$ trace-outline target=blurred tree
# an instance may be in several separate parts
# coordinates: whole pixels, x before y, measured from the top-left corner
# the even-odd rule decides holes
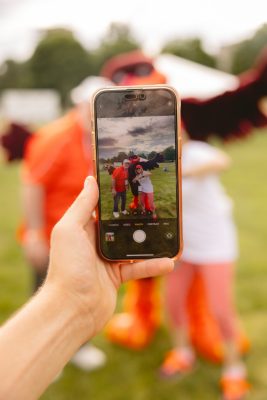
[[[261,28],[257,30],[255,34],[249,39],[245,40],[234,46],[234,49],[232,57],[232,65],[231,72],[235,74],[239,74],[251,68],[255,62],[260,53],[263,48],[267,46],[267,24],[264,24]]]
[[[139,157],[146,159],[148,158],[148,157],[147,153],[141,152],[140,154],[139,152]]]
[[[173,146],[170,146],[168,147],[162,152],[165,160],[168,161],[174,161],[175,159],[175,150]]]
[[[116,161],[121,162],[125,159],[129,158],[128,157],[126,153],[124,152],[119,152],[117,156],[116,157]]]
[[[136,153],[132,150],[130,150],[128,154],[128,158],[134,156],[135,154]]]
[[[68,95],[71,89],[80,83],[86,77],[92,73],[92,64],[90,61],[90,55],[81,45],[70,31],[63,29],[54,29],[48,31],[38,45],[29,61],[29,66],[32,73],[33,81],[33,87],[38,88],[52,88],[58,90],[61,96],[64,105],[68,104],[69,99]]]
[[[148,159],[150,160],[156,156],[157,154],[157,152],[155,151],[153,151],[148,154]]]
[[[1,67],[0,74],[0,90],[12,88],[28,88],[32,86],[32,78],[28,63],[29,62],[19,63],[12,60],[6,60]]]
[[[163,48],[162,47],[161,53],[169,53],[207,66],[215,68],[216,66],[216,58],[205,51],[203,47],[201,39],[197,38],[187,38],[185,39],[175,39],[167,42]]]
[[[117,23],[112,23],[109,27],[107,31],[94,54],[94,73],[97,74],[99,73],[102,66],[107,60],[116,55],[137,49],[140,49],[140,45],[133,36],[130,29],[127,24]]]

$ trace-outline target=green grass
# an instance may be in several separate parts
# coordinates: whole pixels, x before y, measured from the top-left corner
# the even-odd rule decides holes
[[[267,130],[258,133],[244,142],[236,142],[225,147],[233,160],[232,168],[222,178],[227,191],[235,202],[235,215],[240,237],[240,255],[236,279],[236,289],[238,309],[243,324],[252,342],[252,349],[247,358],[250,379],[253,385],[251,399],[256,400],[267,400],[267,364],[266,360],[267,348],[266,333],[267,329],[267,197]],[[90,373],[81,372],[71,365],[66,366],[63,376],[59,381],[52,385],[42,397],[43,400],[85,400],[89,399],[100,400],[168,400],[172,399],[193,400],[203,399],[208,400],[219,399],[218,382],[221,369],[200,359],[196,372],[181,381],[160,381],[157,376],[157,369],[166,350],[170,344],[170,339],[166,328],[162,326],[151,346],[143,352],[132,352],[109,344],[101,334],[93,341],[107,353],[108,363],[103,369]],[[2,321],[25,301],[30,290],[30,276],[15,238],[15,230],[20,217],[19,200],[18,170],[17,166],[7,167],[2,166],[0,170],[1,189],[0,226],[0,317]]]
[[[154,201],[157,211],[158,218],[170,218],[175,217],[175,186],[175,163],[161,163],[159,167],[151,171],[151,175],[150,177],[154,190]],[[105,171],[100,171],[101,193],[101,205],[102,219],[107,220],[113,218],[112,212],[113,210],[113,198],[111,192],[111,176]],[[127,207],[129,210],[129,205],[133,197],[130,189],[127,193],[126,209]],[[168,168],[168,172],[163,171],[164,166]],[[123,218],[122,214],[120,218]]]

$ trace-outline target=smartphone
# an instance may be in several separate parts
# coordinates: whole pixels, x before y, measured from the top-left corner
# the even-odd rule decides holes
[[[100,192],[97,214],[98,226],[98,239],[100,255],[108,260],[117,261],[133,261],[143,259],[163,257],[177,258],[181,254],[182,248],[181,193],[181,139],[179,126],[180,116],[180,100],[178,94],[173,88],[163,85],[132,86],[101,89],[94,94],[92,105],[92,117],[93,127],[92,131],[95,160],[95,170]]]

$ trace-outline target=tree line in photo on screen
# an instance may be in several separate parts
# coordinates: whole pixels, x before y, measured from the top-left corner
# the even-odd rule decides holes
[[[107,163],[121,162],[125,159],[127,159],[137,153],[130,151],[128,153],[121,151],[117,153],[117,155],[110,158],[100,158],[100,164]],[[161,152],[160,152],[163,156],[164,161],[162,162],[171,162],[175,161],[176,155],[175,149],[174,146],[170,146],[166,148]],[[152,152],[144,152],[138,153],[138,156],[145,159],[150,160],[154,158],[158,152],[154,151],[150,151]]]

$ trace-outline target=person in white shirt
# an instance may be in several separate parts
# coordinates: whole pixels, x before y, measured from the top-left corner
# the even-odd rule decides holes
[[[152,211],[152,218],[155,219],[157,218],[156,211],[155,213],[156,208],[154,202],[154,191],[152,183],[150,177],[152,172],[148,171],[144,171],[142,166],[138,163],[135,168],[136,177],[133,179],[133,183],[134,182],[138,181],[139,183],[138,192],[139,190],[140,201],[142,209],[142,214],[145,215],[146,213],[146,205],[151,213]]]
[[[219,173],[227,169],[230,164],[230,159],[225,153],[204,142],[190,140],[185,137],[183,145],[182,167],[183,185],[183,226],[184,248],[181,260],[174,271],[166,280],[166,304],[174,332],[174,349],[167,354],[160,371],[165,377],[191,371],[195,362],[195,355],[189,339],[189,327],[187,301],[190,288],[196,273],[200,274],[204,284],[209,305],[212,313],[219,326],[224,342],[225,352],[224,365],[221,382],[224,400],[230,400],[243,399],[248,390],[245,365],[241,360],[236,341],[238,327],[232,292],[235,262],[238,255],[237,235],[232,216],[232,203],[226,194],[219,180]],[[232,392],[236,390],[237,396]]]

